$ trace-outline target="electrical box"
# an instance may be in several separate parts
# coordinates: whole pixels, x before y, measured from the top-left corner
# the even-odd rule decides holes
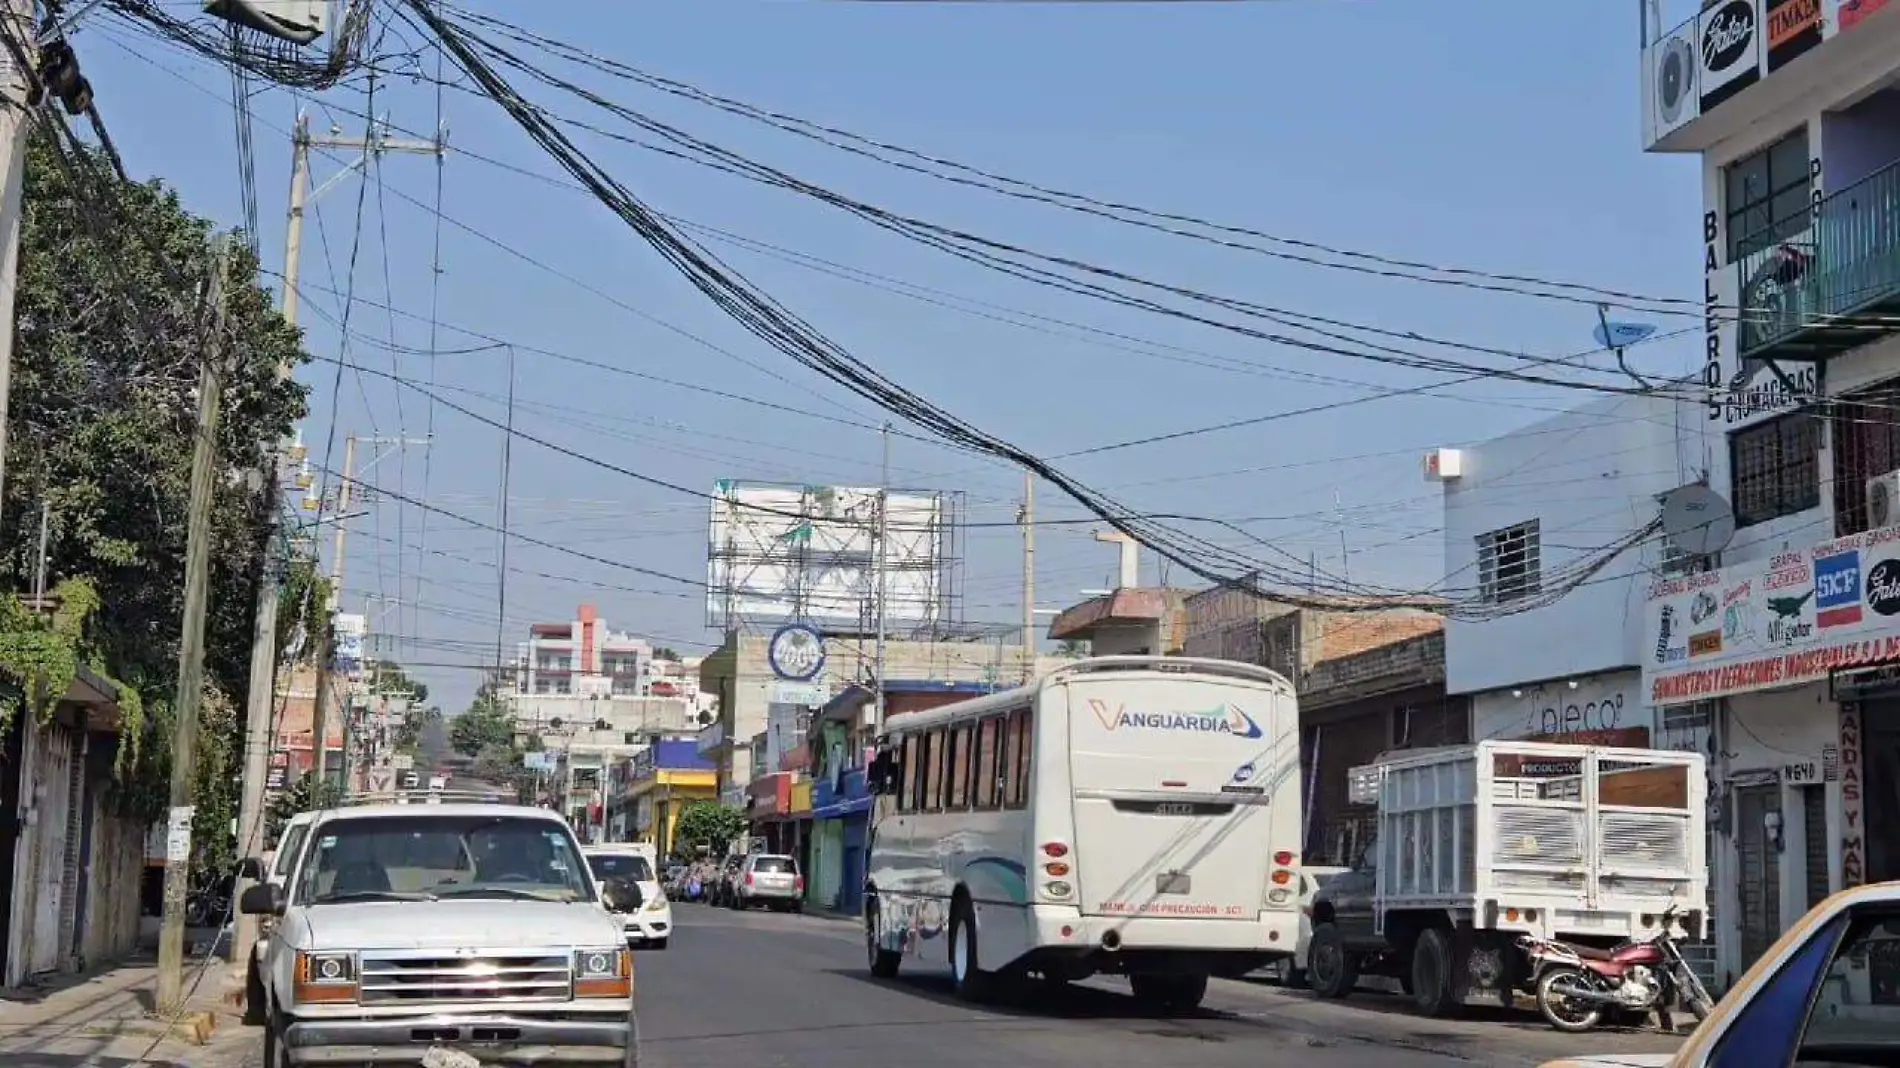
[[[203,8],[206,13],[279,39],[299,44],[308,44],[326,33],[333,0],[204,0]]]

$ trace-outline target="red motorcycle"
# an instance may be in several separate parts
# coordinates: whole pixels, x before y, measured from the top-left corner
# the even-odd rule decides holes
[[[1557,1030],[1573,1034],[1597,1029],[1608,1014],[1645,1016],[1654,1011],[1663,1030],[1673,1030],[1672,1007],[1682,1006],[1700,1021],[1713,1009],[1714,1002],[1676,943],[1673,933],[1675,914],[1673,907],[1662,916],[1658,934],[1649,939],[1627,942],[1608,950],[1527,936],[1518,941],[1530,960],[1539,1012]]]

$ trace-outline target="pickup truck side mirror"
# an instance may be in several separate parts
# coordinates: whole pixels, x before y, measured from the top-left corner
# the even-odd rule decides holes
[[[286,894],[282,887],[273,883],[265,882],[246,888],[239,901],[239,911],[245,915],[268,916],[277,916],[282,914],[286,906]]]
[[[264,867],[260,858],[254,857],[244,857],[238,864],[237,874],[241,878],[254,881],[263,881],[265,877]]]

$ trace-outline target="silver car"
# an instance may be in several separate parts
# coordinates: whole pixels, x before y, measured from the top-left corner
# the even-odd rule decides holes
[[[776,854],[755,854],[746,857],[735,876],[731,903],[736,910],[762,905],[777,910],[801,911],[805,884],[794,857]]]

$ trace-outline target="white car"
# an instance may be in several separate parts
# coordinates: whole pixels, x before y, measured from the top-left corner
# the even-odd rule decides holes
[[[1344,867],[1326,866],[1305,866],[1298,871],[1300,885],[1299,898],[1300,918],[1294,954],[1269,966],[1265,973],[1278,977],[1284,985],[1293,988],[1305,988],[1308,956],[1313,930],[1311,912],[1314,897],[1327,879],[1350,870]]]
[[[544,1064],[637,1065],[638,1051],[632,960],[618,918],[608,912],[572,832],[558,813],[520,805],[446,802],[426,805],[368,804],[320,811],[285,885],[267,882],[247,889],[240,902],[242,912],[276,917],[276,928],[264,951],[260,980],[265,1035],[264,1064],[423,1064],[444,1068],[477,1066],[499,1045],[530,1051]]]
[[[637,843],[622,843],[583,847],[591,872],[597,881],[624,879],[638,884],[643,902],[637,911],[615,914],[622,923],[628,945],[663,950],[668,947],[673,926],[670,901],[660,883],[654,864],[653,846]]]

